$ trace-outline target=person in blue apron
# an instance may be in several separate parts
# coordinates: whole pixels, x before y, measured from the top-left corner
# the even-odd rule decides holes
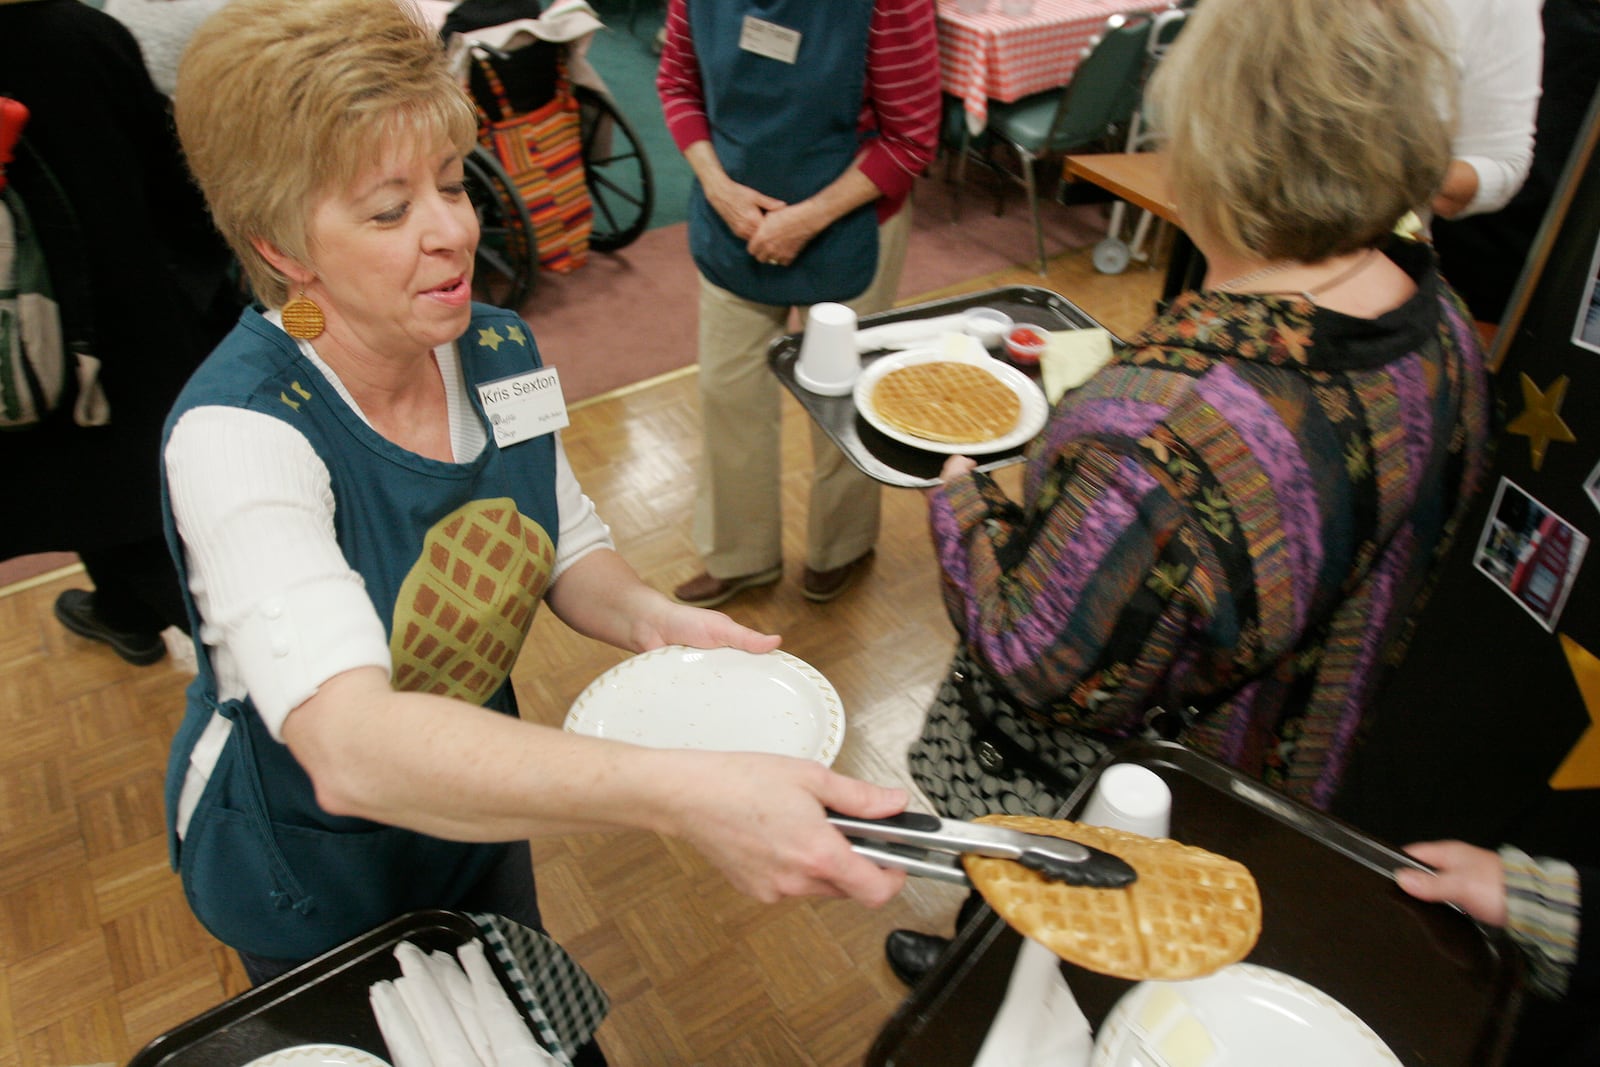
[[[842,301],[863,315],[892,307],[909,234],[911,185],[934,155],[941,106],[933,6],[928,0],[670,0],[657,85],[669,131],[695,172],[689,219],[691,253],[700,274],[699,359],[703,446],[692,533],[706,569],[673,591],[682,603],[717,606],[744,590],[775,583],[783,576],[779,385],[766,366],[766,348],[788,328],[793,308]],[[880,524],[879,489],[812,426],[814,463],[801,590],[812,601],[829,601],[846,590],[872,552]]]
[[[175,115],[190,166],[260,299],[187,384],[168,420],[163,444],[166,538],[183,578],[199,667],[171,753],[167,786],[171,857],[195,914],[261,981],[412,909],[488,911],[539,926],[527,839],[534,835],[614,828],[648,829],[686,839],[742,889],[766,901],[798,893],[845,894],[876,905],[896,893],[904,879],[857,856],[824,818],[827,807],[875,817],[903,808],[905,795],[833,774],[816,762],[753,754],[652,750],[521,722],[509,677],[541,601],[576,631],[638,653],[671,644],[771,652],[780,641],[711,611],[684,606],[646,585],[613,549],[607,529],[576,482],[555,430],[567,423],[558,383],[519,316],[469,300],[478,222],[463,185],[462,159],[476,135],[472,104],[444,67],[436,37],[390,0],[237,0],[200,27],[180,68]]]

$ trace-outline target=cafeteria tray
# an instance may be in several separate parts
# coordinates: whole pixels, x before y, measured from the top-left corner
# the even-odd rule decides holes
[[[477,924],[463,912],[430,909],[403,915],[310,961],[289,972],[233,998],[155,1038],[129,1061],[128,1067],[239,1067],[274,1051],[304,1044],[333,1044],[359,1048],[388,1062],[391,1057],[370,1007],[368,991],[373,982],[402,976],[392,950],[405,940],[426,951],[441,950],[452,953],[462,944],[482,938]],[[532,1032],[538,1032],[494,951],[484,954]]]
[[[1457,910],[1412,899],[1394,884],[1390,871],[1415,861],[1346,824],[1274,792],[1218,762],[1174,743],[1138,741],[1121,748],[1104,766],[1125,762],[1147,767],[1163,777],[1172,792],[1171,837],[1234,858],[1250,868],[1262,893],[1262,935],[1246,961],[1292,975],[1333,996],[1368,1024],[1407,1067],[1485,1067],[1502,1061],[1520,1000],[1518,954],[1502,931],[1485,929]],[[1003,997],[1021,938],[985,906],[887,1023],[866,1059],[867,1067],[965,1067],[972,1064]],[[1133,983],[1061,963],[1062,973],[1090,1024],[1095,1028]],[[1058,814],[1070,819],[1083,809],[1099,772],[1086,776]]]
[[[852,396],[825,396],[812,392],[797,382],[795,372],[802,334],[796,333],[777,338],[768,349],[768,366],[823,431],[860,470],[881,483],[902,488],[925,488],[937,484],[946,455],[920,449],[895,441],[871,426],[858,412]],[[1095,320],[1056,292],[1036,286],[1009,286],[929,302],[863,317],[857,323],[861,329],[890,323],[955,314],[976,307],[992,307],[1020,322],[1055,330],[1100,327]],[[1025,444],[1008,450],[980,457],[979,470],[989,471],[1021,461]],[[862,355],[863,368],[891,352],[869,352]],[[1018,368],[1037,380],[1038,369],[1013,363]],[[1003,359],[1003,341],[990,352]],[[1113,337],[1114,346],[1124,343]]]

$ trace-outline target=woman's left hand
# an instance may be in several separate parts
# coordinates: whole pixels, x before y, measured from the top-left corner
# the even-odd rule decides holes
[[[635,645],[641,652],[668,645],[680,645],[697,648],[731,647],[760,655],[780,647],[781,635],[766,634],[740,624],[722,612],[671,602],[651,619],[640,619],[636,626]]]
[[[971,457],[960,455],[952,455],[943,464],[940,475],[941,482],[947,483],[955,479],[972,473],[977,468],[977,461]]]
[[[762,263],[788,266],[794,261],[825,224],[812,205],[804,201],[771,211],[764,215],[747,245],[747,252]]]
[[[546,602],[559,618],[579,633],[638,654],[671,644],[702,648],[732,647],[759,654],[771,651],[781,644],[781,636],[764,634],[744,626],[720,612],[684,605],[643,582],[630,565],[612,548],[592,551],[573,564],[546,593]]]
[[[957,478],[969,475],[977,468],[977,461],[970,457],[958,455],[952,455],[944,462],[940,474],[940,480],[938,485],[930,486],[923,490],[925,497],[929,497]]]

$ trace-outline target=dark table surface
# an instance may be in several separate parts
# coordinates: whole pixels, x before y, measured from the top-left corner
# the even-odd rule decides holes
[[[796,381],[794,371],[798,358],[802,333],[779,337],[768,350],[769,368],[848,458],[867,475],[882,483],[903,488],[924,488],[935,484],[947,454],[919,449],[891,439],[870,425],[859,413],[851,395],[835,397],[813,393]],[[1009,286],[926,303],[860,318],[861,329],[890,323],[955,314],[975,307],[990,307],[1005,313],[1017,322],[1033,324],[1051,330],[1099,327],[1097,322],[1071,302],[1051,290],[1030,286]],[[979,457],[979,470],[992,470],[1021,461],[1025,445]],[[863,367],[891,352],[863,353]],[[1011,364],[1036,379],[1037,368]],[[1004,360],[1003,349],[996,347],[990,353]]]
[[[1389,872],[1411,860],[1340,822],[1268,791],[1220,764],[1173,744],[1137,742],[1115,757],[1156,770],[1172,790],[1172,837],[1245,862],[1256,878],[1263,900],[1263,933],[1247,960],[1297,977],[1337,999],[1369,1025],[1407,1067],[1481,1067],[1501,1061],[1519,1000],[1517,955],[1502,933],[1486,931],[1454,909],[1417,902],[1396,887]],[[970,1067],[1001,1002],[1022,939],[985,907],[885,1026],[868,1055],[867,1067]],[[1091,973],[1063,962],[1063,974],[1093,1028],[1135,983]],[[1082,783],[1062,813],[1067,818],[1081,809],[1093,787],[1093,777]]]

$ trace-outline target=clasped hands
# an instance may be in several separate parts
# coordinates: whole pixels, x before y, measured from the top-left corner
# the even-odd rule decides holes
[[[748,253],[762,264],[788,266],[821,229],[814,211],[805,201],[793,205],[731,180],[711,200],[712,205],[737,237],[746,241]]]

